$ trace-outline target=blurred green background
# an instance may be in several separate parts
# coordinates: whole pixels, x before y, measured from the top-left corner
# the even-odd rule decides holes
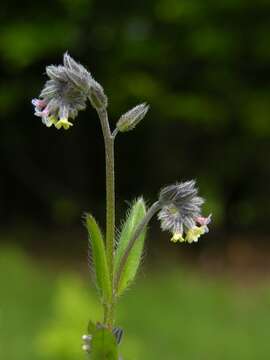
[[[153,221],[148,233],[147,258],[134,288],[124,297],[119,307],[118,322],[125,330],[122,352],[125,360],[150,359],[232,360],[269,359],[268,325],[270,317],[269,246],[270,186],[270,120],[270,2],[266,0],[154,0],[130,2],[117,1],[59,0],[41,2],[9,0],[1,4],[0,22],[0,170],[0,360],[66,360],[83,359],[80,336],[84,333],[89,317],[99,319],[100,310],[88,274],[86,232],[82,225],[82,213],[90,210],[104,226],[104,153],[101,133],[96,114],[90,107],[80,114],[73,129],[67,132],[48,129],[33,114],[31,99],[38,96],[46,77],[44,73],[46,64],[59,64],[66,50],[88,68],[105,89],[110,101],[109,109],[113,126],[121,114],[140,102],[149,102],[151,110],[143,122],[132,132],[118,136],[116,144],[118,224],[132,198],[143,194],[149,204],[154,201],[160,188],[177,180],[197,179],[202,197],[206,198],[205,213],[213,213],[212,231],[196,245],[174,245],[169,242],[169,234],[161,233],[157,222]]]

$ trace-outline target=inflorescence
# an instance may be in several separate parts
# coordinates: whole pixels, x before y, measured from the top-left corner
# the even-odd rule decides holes
[[[35,115],[41,117],[42,121],[47,127],[51,127],[53,125],[58,129],[63,128],[68,129],[74,124],[69,120],[74,120],[78,114],[79,110],[85,110],[87,98],[93,103],[94,101],[97,107],[100,102],[103,104],[107,103],[107,99],[100,84],[96,82],[86,68],[77,62],[67,53],[65,53],[63,59],[63,65],[56,66],[52,65],[46,67],[46,73],[49,78],[41,92],[38,99],[33,99],[32,102],[35,108]]]
[[[197,195],[198,191],[195,185],[195,181],[186,181],[188,182],[178,183],[165,187],[160,192],[159,201],[162,208],[158,215],[158,217],[161,222],[161,229],[170,231],[173,235],[171,239],[174,242],[189,242],[187,243],[197,242],[201,235],[208,232],[208,225],[211,220],[211,215],[207,217],[203,217],[201,214],[201,207],[204,202],[202,198]]]

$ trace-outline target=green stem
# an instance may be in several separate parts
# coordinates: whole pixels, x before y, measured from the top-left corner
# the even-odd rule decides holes
[[[117,289],[121,275],[127,261],[129,254],[140,235],[151,219],[160,208],[160,204],[158,200],[149,208],[145,216],[138,225],[135,230],[128,244],[122,257],[115,277],[114,282],[114,289]]]
[[[114,138],[111,133],[109,125],[108,117],[106,109],[102,108],[102,109],[97,110],[101,123],[102,130],[104,139],[105,149],[106,171],[106,244],[107,260],[109,269],[111,284],[113,285],[114,282],[113,275],[114,253],[115,229],[115,186],[114,163]],[[111,304],[104,304],[104,322],[109,328],[113,328],[114,314],[114,300],[113,287],[112,285],[112,289]]]

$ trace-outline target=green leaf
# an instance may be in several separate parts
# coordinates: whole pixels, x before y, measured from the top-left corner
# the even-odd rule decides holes
[[[118,360],[117,347],[115,336],[107,329],[103,328],[99,328],[101,329],[97,329],[93,336],[93,338],[91,342],[91,360]]]
[[[89,235],[89,240],[91,248],[95,271],[97,285],[101,292],[105,300],[110,300],[111,296],[111,285],[108,267],[105,248],[103,239],[102,234],[98,225],[94,218],[91,214],[86,214],[86,225]]]
[[[135,201],[131,207],[128,212],[127,218],[122,228],[119,240],[115,258],[115,263],[114,270],[116,275],[119,268],[121,260],[124,254],[128,244],[137,226],[141,221],[144,217],[146,213],[146,207],[143,198],[139,198],[139,199]],[[120,277],[118,286],[117,290],[117,294],[120,295],[130,284],[134,279],[136,275],[141,259],[144,243],[146,233],[146,229],[145,229],[138,238],[129,254],[125,265],[123,269]]]

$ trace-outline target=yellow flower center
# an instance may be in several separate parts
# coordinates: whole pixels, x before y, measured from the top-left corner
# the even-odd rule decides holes
[[[65,130],[70,129],[68,128],[74,125],[70,122],[69,122],[67,118],[63,118],[59,120],[59,121],[55,123],[55,127],[58,129],[61,129],[63,127]]]
[[[180,232],[175,232],[177,233],[174,233],[171,239],[171,241],[176,243],[177,241],[182,242],[186,241],[185,240]]]
[[[52,124],[56,124],[57,122],[57,118],[54,116],[50,116],[49,119],[50,120]]]
[[[188,230],[187,234],[185,239],[188,243],[197,242],[200,236],[205,233],[205,226],[201,226],[201,227],[196,226],[193,228]]]

